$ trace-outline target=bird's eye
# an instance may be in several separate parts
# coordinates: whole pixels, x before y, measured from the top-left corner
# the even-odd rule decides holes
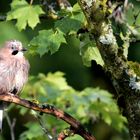
[[[14,44],[13,46],[12,44],[11,49],[14,50],[15,48]]]

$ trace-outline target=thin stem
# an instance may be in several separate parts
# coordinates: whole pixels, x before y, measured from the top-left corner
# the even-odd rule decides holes
[[[128,0],[125,0],[124,3],[124,4],[125,9],[128,5]]]
[[[36,115],[37,120],[38,120],[41,127],[44,132],[47,136],[49,140],[53,140],[54,139],[52,135],[50,134],[48,130],[44,124],[44,123],[39,115]]]
[[[15,140],[14,128],[16,123],[16,121],[15,117],[12,121],[12,123],[9,116],[7,112],[5,112],[5,115],[10,129],[11,139],[11,140]]]
[[[33,3],[33,0],[30,0],[30,5],[34,4]]]

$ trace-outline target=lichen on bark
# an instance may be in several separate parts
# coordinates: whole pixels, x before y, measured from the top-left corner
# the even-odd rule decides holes
[[[90,4],[87,3],[87,0],[78,0],[79,4],[85,15],[89,24],[89,28],[94,39],[95,39],[96,45],[98,48],[105,64],[103,68],[109,74],[115,89],[118,97],[123,96],[122,101],[125,105],[123,107],[124,113],[127,118],[129,126],[130,134],[133,140],[139,140],[140,138],[140,89],[140,80],[139,76],[135,71],[129,64],[128,66],[128,61],[126,57],[121,53],[119,52],[120,48],[117,43],[115,36],[113,35],[113,31],[112,27],[110,23],[111,22],[108,18],[109,14],[109,8],[107,4],[107,0],[90,0]]]

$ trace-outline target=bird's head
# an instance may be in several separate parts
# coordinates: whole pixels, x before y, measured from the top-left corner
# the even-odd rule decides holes
[[[11,41],[7,41],[4,46],[3,51],[6,51],[4,53],[8,54],[6,55],[11,55],[17,57],[22,57],[23,56],[23,52],[27,51],[27,49],[25,48],[23,48],[22,43],[20,41],[14,40],[9,40]]]

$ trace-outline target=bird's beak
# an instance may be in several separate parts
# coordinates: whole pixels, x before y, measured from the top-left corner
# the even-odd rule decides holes
[[[23,52],[27,51],[27,48],[22,48],[21,52],[22,51]]]

